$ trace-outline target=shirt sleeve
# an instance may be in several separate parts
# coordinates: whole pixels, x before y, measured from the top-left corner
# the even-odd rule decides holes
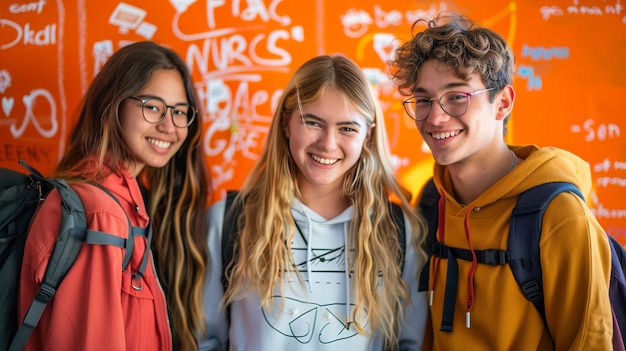
[[[611,265],[611,255],[607,235],[584,203],[573,194],[566,193],[556,197],[545,212],[542,236],[540,244],[546,316],[549,331],[555,343],[555,350],[589,350],[592,344],[594,350],[612,350],[611,332],[612,328],[612,315],[608,293]]]
[[[405,215],[406,231],[406,245],[404,260],[404,266],[402,274],[402,278],[407,282],[410,290],[410,300],[405,304],[404,319],[400,321],[399,350],[420,350],[422,346],[428,310],[426,292],[418,292],[418,273],[424,263],[422,256],[414,247],[414,236],[419,234],[407,223],[410,223]]]
[[[222,275],[222,245],[221,245],[225,206],[225,200],[221,200],[210,207],[207,211],[207,217],[209,225],[208,233],[209,263],[208,275],[205,280],[203,303],[204,314],[207,325],[207,333],[200,338],[199,347],[199,351],[209,351],[226,350],[228,339],[229,324],[226,317],[225,309],[220,306],[224,293],[223,287],[221,279]]]

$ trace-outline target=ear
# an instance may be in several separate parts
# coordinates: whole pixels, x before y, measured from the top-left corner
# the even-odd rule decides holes
[[[367,133],[366,139],[365,140],[365,144],[367,145],[371,145],[374,137],[373,134],[375,133],[374,130],[377,124],[373,123],[369,126]]]
[[[286,138],[288,139],[290,138],[289,127],[289,120],[290,116],[288,116],[283,113],[281,113],[281,128]]]
[[[497,107],[497,111],[496,120],[502,120],[510,114],[513,108],[515,97],[515,93],[514,88],[510,85],[506,85],[502,90],[496,98]]]

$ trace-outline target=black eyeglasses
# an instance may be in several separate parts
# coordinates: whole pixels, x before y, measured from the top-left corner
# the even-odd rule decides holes
[[[180,103],[173,106],[166,105],[166,103],[161,99],[157,97],[136,97],[130,96],[129,98],[136,100],[142,103],[142,114],[145,121],[152,124],[157,124],[164,120],[167,113],[168,108],[171,109],[171,115],[174,126],[178,128],[185,128],[191,125],[195,119],[196,115],[196,109],[191,105],[187,103]]]
[[[408,98],[402,102],[405,111],[410,118],[419,121],[426,119],[429,115],[432,108],[432,104],[433,100],[438,100],[440,105],[444,112],[453,117],[459,117],[465,113],[469,108],[470,104],[470,97],[487,91],[493,90],[496,88],[489,88],[469,93],[467,92],[449,92],[442,95],[438,98],[431,98],[420,96],[416,96]]]

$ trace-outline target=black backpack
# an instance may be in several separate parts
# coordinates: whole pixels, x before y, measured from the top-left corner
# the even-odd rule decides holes
[[[47,304],[53,297],[57,289],[76,259],[83,243],[118,246],[126,249],[124,257],[123,270],[130,261],[135,236],[147,236],[150,242],[152,232],[147,229],[130,226],[129,240],[105,233],[87,230],[85,210],[78,194],[64,180],[47,178],[20,159],[20,163],[31,173],[27,174],[7,169],[0,169],[0,280],[2,284],[0,291],[0,350],[22,350],[33,330],[36,326]],[[37,294],[22,322],[18,321],[17,302],[20,274],[25,243],[28,235],[31,219],[52,189],[57,189],[61,198],[62,218],[58,232],[58,237],[41,285]],[[119,203],[114,195],[104,188],[97,186]]]
[[[555,182],[540,185],[527,190],[520,195],[511,216],[507,250],[492,249],[482,250],[475,250],[479,263],[494,265],[508,264],[524,295],[538,310],[546,325],[541,267],[540,262],[539,243],[543,213],[552,199],[561,192],[572,192],[584,200],[584,196],[574,184],[563,182]],[[623,350],[626,343],[626,250],[611,236],[607,234],[612,254],[612,262],[609,295],[613,312],[613,350]],[[424,187],[418,205],[429,226],[426,243],[426,250],[429,254],[448,259],[449,264],[456,265],[455,258],[471,261],[471,252],[466,249],[449,247],[437,241],[436,235],[438,224],[438,204],[440,196],[431,178]],[[451,332],[453,322],[455,293],[448,294],[447,288],[444,298],[444,309],[441,330]],[[419,291],[427,291],[429,282],[429,260],[423,268],[420,276]]]
[[[239,192],[236,191],[228,191],[227,194],[225,209],[225,215],[222,233],[222,282],[225,290],[227,286],[227,265],[233,260],[234,248],[238,237],[239,231],[238,225],[236,221],[242,210],[242,205],[241,201],[234,201]],[[406,243],[404,215],[400,206],[394,203],[389,202],[392,210],[392,216],[397,228],[397,233],[401,251],[402,259],[400,269],[402,272],[404,261],[404,254],[406,247]],[[230,323],[230,306],[228,306],[226,311],[227,319]]]

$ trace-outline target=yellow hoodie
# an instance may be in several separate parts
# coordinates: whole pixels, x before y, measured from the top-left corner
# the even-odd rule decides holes
[[[443,310],[444,290],[446,286],[447,259],[431,258],[429,289],[434,292],[423,350],[534,350],[611,350],[612,318],[608,293],[611,263],[610,249],[605,233],[584,202],[574,194],[564,193],[555,197],[545,211],[540,242],[541,260],[546,317],[549,328],[549,333],[540,315],[530,301],[524,297],[508,265],[491,266],[479,263],[472,275],[472,262],[458,259],[458,283],[452,331],[441,331]],[[506,250],[510,215],[520,193],[542,183],[564,181],[574,183],[587,196],[591,189],[591,177],[588,163],[566,151],[554,148],[539,148],[535,146],[511,146],[512,150],[525,161],[469,204],[463,206],[456,201],[449,174],[444,166],[435,165],[434,178],[436,186],[445,198],[445,211],[440,211],[440,229],[444,227],[444,233],[438,232],[438,238],[448,246],[475,250],[496,249]],[[469,313],[469,328],[465,325]]]

